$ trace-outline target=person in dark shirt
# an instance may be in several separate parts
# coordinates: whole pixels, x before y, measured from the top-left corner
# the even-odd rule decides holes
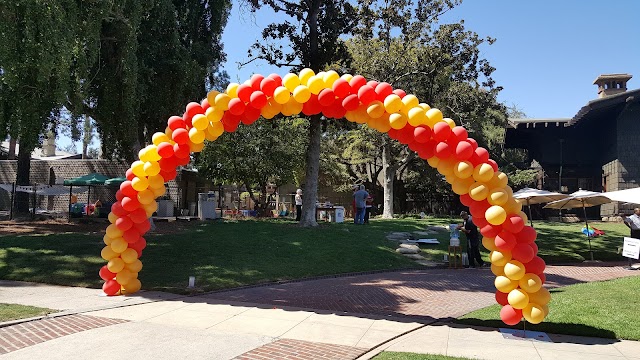
[[[466,211],[462,211],[460,215],[463,220],[463,224],[459,225],[459,229],[466,234],[467,242],[467,250],[470,267],[476,268],[475,261],[477,261],[480,267],[484,266],[484,262],[480,254],[479,247],[480,241],[479,234],[477,226],[473,223],[471,218]]]

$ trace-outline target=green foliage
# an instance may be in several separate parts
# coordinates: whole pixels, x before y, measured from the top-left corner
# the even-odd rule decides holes
[[[48,314],[54,312],[53,310],[49,309],[30,306],[21,305],[17,304],[8,304],[0,303],[0,323],[13,320],[29,318]]]

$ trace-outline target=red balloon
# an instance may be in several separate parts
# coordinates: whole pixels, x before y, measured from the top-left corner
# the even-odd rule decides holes
[[[387,134],[389,137],[390,138],[396,140],[398,139],[398,134],[399,134],[398,130],[391,128],[387,133]],[[435,145],[434,143],[434,147],[435,149]]]
[[[133,211],[141,206],[140,205],[140,204],[136,197],[124,197],[122,201],[121,202],[123,209],[129,212]]]
[[[505,230],[510,232],[514,234],[518,233],[524,228],[525,224],[523,220],[519,215],[511,214],[512,215],[508,215],[506,220],[502,225]]]
[[[143,208],[139,208],[132,211],[129,215],[129,217],[134,224],[137,224],[147,220],[147,216],[145,211]]]
[[[229,109],[228,111],[232,114],[238,116],[242,114],[245,110],[246,106],[244,102],[239,98],[234,98],[230,100],[228,105]],[[250,95],[247,96],[247,102],[249,99]],[[250,92],[250,87],[249,90]]]
[[[349,83],[351,88],[351,94],[358,94],[358,92],[361,87],[366,85],[367,83],[366,79],[362,76],[360,75],[356,75],[351,79]]]
[[[521,231],[516,234],[515,235],[518,243],[532,243],[535,241],[537,233],[536,233],[535,229],[529,226],[525,226]]]
[[[131,181],[124,181],[124,182],[120,184],[120,190],[124,196],[131,197],[137,197],[137,193],[139,193],[134,189],[133,189]]]
[[[537,276],[541,279],[541,283],[543,284],[546,283],[546,275],[543,273],[538,273],[535,275],[539,275]]]
[[[363,85],[358,91],[358,97],[361,103],[365,105],[367,105],[373,101],[375,100],[376,94],[374,88],[368,85]]]
[[[341,78],[339,78],[339,79],[335,81],[332,87],[334,93],[337,97],[342,99],[343,98],[347,97],[351,92],[351,87],[347,81]]]
[[[117,190],[115,196],[117,201],[121,201],[125,196],[122,192],[121,190]]]
[[[351,94],[344,98],[342,102],[342,106],[348,111],[353,111],[359,108],[360,102],[358,96],[355,94]]]
[[[324,89],[319,93],[318,98],[318,100],[321,105],[325,107],[328,107],[332,105],[335,101],[335,95],[332,89]]]
[[[483,201],[474,201],[469,207],[470,212],[472,216],[477,217],[484,217],[485,215],[486,210],[491,206],[486,200],[481,200]]]
[[[200,114],[204,114],[204,110],[200,104],[196,102],[190,102],[186,107],[186,113],[188,114],[189,118],[193,118],[195,115]]]
[[[187,130],[191,128],[192,126],[192,116],[186,112],[184,113],[183,113],[182,117],[185,123],[185,127]]]
[[[518,243],[512,250],[512,258],[519,261],[523,263],[528,263],[534,258],[535,254],[532,247],[528,244],[524,244]]]
[[[176,158],[179,159],[189,158],[190,152],[190,150],[189,145],[185,144],[178,143],[174,144],[174,153]]]
[[[388,95],[392,94],[393,90],[392,86],[388,83],[384,82],[381,82],[375,87],[375,91],[378,99],[382,98],[383,100],[381,100],[382,102]]]
[[[414,140],[408,144],[409,149],[415,152],[419,152],[418,151],[420,147],[422,145]]]
[[[166,181],[170,181],[175,179],[177,175],[177,173],[175,169],[174,169],[166,171],[161,169],[160,174]]]
[[[438,158],[443,159],[447,158],[451,156],[452,152],[451,148],[448,143],[444,142],[440,142],[436,145],[435,150],[435,154]]]
[[[151,227],[149,220],[138,223],[137,223],[134,225],[136,230],[137,231],[141,234],[143,234],[149,231]]]
[[[184,158],[177,158],[179,167],[180,166],[186,166],[190,161],[190,156],[188,156]]]
[[[264,107],[267,103],[267,96],[261,91],[257,90],[252,93],[250,97],[250,103],[251,107],[258,109],[260,109]]]
[[[514,235],[508,232],[504,231],[501,231],[495,238],[495,244],[499,251],[511,251],[515,247],[517,243]]]
[[[480,228],[482,228],[489,224],[487,220],[483,217],[474,216],[472,219],[472,222],[477,226]]]
[[[415,128],[408,124],[403,128],[398,131],[398,141],[399,141],[404,144],[408,144],[413,141],[414,141],[414,137],[413,135]]]
[[[117,294],[121,290],[121,286],[116,280],[112,279],[107,281],[103,284],[103,285],[102,289],[105,294],[109,296],[113,296]]]
[[[122,238],[128,243],[134,243],[138,241],[140,237],[140,234],[136,228],[132,228],[122,234]]]
[[[260,85],[264,78],[264,76],[260,74],[255,74],[251,76],[250,83],[253,90],[260,90]]]
[[[486,162],[490,165],[491,165],[495,173],[496,172],[499,170],[498,165],[493,159],[490,159]]]
[[[128,247],[133,249],[138,253],[138,257],[141,257],[142,255],[142,251],[146,246],[146,241],[143,237],[139,237],[141,238],[136,242],[132,244],[128,244],[130,245]]]
[[[118,229],[124,232],[125,231],[129,230],[133,225],[133,224],[132,220],[128,217],[120,217],[116,220],[115,224]]]
[[[488,161],[489,159],[489,153],[485,148],[479,147],[474,151],[475,154],[478,158],[479,163],[484,163]]]
[[[246,103],[250,101],[250,97],[253,91],[252,87],[250,85],[244,84],[240,84],[237,89],[237,93],[238,99],[244,103]],[[228,108],[231,109],[231,103]]]
[[[267,77],[262,80],[260,85],[260,89],[265,95],[270,97],[273,96],[275,89],[279,86],[276,80],[270,77]]]
[[[276,82],[277,86],[281,86],[282,84],[282,79],[279,74],[273,73],[269,75],[268,78],[274,79]]]
[[[536,253],[537,255],[539,248],[538,250],[538,245],[537,245],[534,240],[534,242],[528,244],[533,250],[535,255]]]
[[[113,213],[117,216],[119,217],[123,217],[129,214],[129,212],[123,209],[123,208],[120,202],[114,202],[116,203],[112,204],[111,211]]]
[[[236,115],[235,115],[229,112],[225,112],[225,113],[222,119],[223,126],[225,131],[228,132],[234,132],[237,128],[240,122],[240,116]]]
[[[201,101],[201,105],[204,111],[206,112],[207,109],[210,108],[210,105],[207,99],[206,98]]]
[[[113,280],[115,277],[117,275],[109,270],[108,269],[107,265],[104,265],[99,271],[99,276],[105,281]]]
[[[491,225],[492,224],[488,224],[483,227],[482,227],[480,231],[483,236],[490,238],[495,238],[502,230],[503,229],[499,226]]]
[[[186,124],[182,118],[178,116],[172,116],[168,119],[167,124],[168,122],[168,127],[173,131],[174,131],[179,128],[185,128]]]
[[[131,181],[136,177],[132,170],[130,169],[129,168],[126,172],[126,176],[127,180]]]
[[[367,85],[371,87],[375,90],[375,89],[379,83],[378,82],[374,80],[371,80],[367,82]]]
[[[522,310],[518,309],[514,309],[511,305],[505,305],[500,312],[500,318],[505,324],[513,326],[518,324],[522,318]]]
[[[524,264],[527,273],[533,273],[537,274],[539,273],[543,273],[546,266],[546,264],[544,260],[538,256],[535,256],[532,260]]]
[[[469,159],[473,154],[473,148],[471,144],[465,141],[462,141],[457,144],[455,152],[456,158],[462,161],[465,160]]]
[[[310,98],[307,102],[303,104],[303,108],[302,110],[303,114],[307,115],[308,116],[319,114],[322,110],[322,106],[320,104],[318,100],[318,95],[312,94]]]
[[[158,161],[161,171],[169,171],[175,169],[177,166],[177,159],[175,156],[171,156],[173,157],[159,159],[159,163]],[[173,152],[173,147],[172,150]]]
[[[414,133],[414,137],[417,142],[422,143],[427,143],[431,138],[431,129],[427,126],[419,126],[415,128]]]
[[[406,92],[404,90],[400,89],[396,89],[391,93],[398,95],[401,99],[405,97],[406,96]]]
[[[174,152],[173,151],[173,147],[170,143],[166,142],[165,142],[158,144],[157,149],[158,155],[159,155],[163,158],[168,158],[172,156],[173,156]]]
[[[462,194],[464,195],[460,195],[460,202],[464,205],[468,207],[474,200],[467,194]],[[475,223],[475,219],[473,219],[474,224]],[[476,225],[478,225],[477,223]]]
[[[334,106],[332,107],[335,111],[334,116],[334,118],[339,119],[341,119],[345,117],[347,111],[346,110],[346,109],[338,104],[334,104]]]
[[[427,159],[428,159],[434,156],[435,156],[435,150],[437,143],[432,139],[426,143],[424,144],[422,152],[423,153],[425,157],[422,158]]]
[[[472,138],[467,138],[466,140],[471,143],[474,148],[474,150],[478,148],[478,144],[476,140]]]
[[[182,128],[180,128],[173,131],[172,136],[173,141],[174,141],[179,144],[186,144],[189,140],[189,134],[187,130]]]
[[[496,290],[495,295],[496,302],[503,306],[509,305],[508,304],[508,294]]]
[[[241,122],[246,125],[248,125],[252,124],[260,118],[261,113],[260,109],[257,109],[252,106],[247,106],[249,107],[246,107],[245,111],[241,116]]]
[[[447,140],[451,134],[451,129],[449,125],[445,122],[439,122],[434,125],[433,130],[433,138],[437,141],[443,142]]]
[[[464,127],[460,126],[455,126],[451,131],[457,139],[459,141],[463,141],[467,139],[468,137],[468,133],[466,129]]]

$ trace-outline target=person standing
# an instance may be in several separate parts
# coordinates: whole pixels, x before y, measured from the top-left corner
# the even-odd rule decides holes
[[[365,207],[364,224],[368,224],[373,204],[373,199],[371,195],[368,195],[366,199],[365,200]]]
[[[360,185],[358,190],[353,195],[355,203],[356,208],[356,212],[354,222],[356,224],[364,224],[364,218],[366,206],[366,199],[369,195],[365,189],[364,185]]]
[[[625,218],[624,221],[625,225],[630,228],[630,237],[633,238],[640,239],[640,208],[636,208],[635,207],[634,212],[635,213],[630,216]]]
[[[468,255],[469,263],[471,267],[475,268],[475,261],[477,261],[480,267],[484,266],[484,262],[480,254],[479,247],[480,242],[478,228],[472,221],[471,217],[469,215],[466,211],[462,211],[460,215],[463,220],[463,224],[459,225],[459,229],[466,234],[467,242],[467,251]]]
[[[297,188],[295,197],[296,213],[296,221],[300,221],[301,220],[302,206],[303,202],[302,201],[302,190]]]

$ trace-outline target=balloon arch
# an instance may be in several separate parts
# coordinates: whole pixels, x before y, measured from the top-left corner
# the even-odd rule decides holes
[[[290,73],[282,78],[275,73],[266,77],[256,74],[243,84],[231,83],[224,92],[211,91],[201,103],[190,102],[183,115],[169,117],[166,130],[154,134],[150,145],[139,151],[139,161],[133,162],[116,196],[118,201],[112,206],[101,255],[109,263],[100,269],[100,277],[104,280],[103,291],[108,295],[137,292],[141,286],[137,273],[143,268],[140,258],[147,243],[142,236],[151,228],[148,220],[157,209],[156,199],[165,193],[165,182],[176,178],[176,167],[189,163],[190,153],[203,150],[205,140],[214,141],[225,132],[234,132],[241,122],[248,126],[260,118],[271,119],[279,114],[290,116],[302,113],[307,116],[321,114],[326,118],[342,119],[366,125],[406,145],[445,177],[463,204],[469,207],[474,222],[481,230],[483,246],[490,250],[491,270],[495,275],[496,301],[503,306],[500,315],[505,324],[516,325],[523,317],[530,323],[540,323],[548,313],[549,292],[543,287],[545,262],[537,255],[536,232],[532,227],[525,226],[527,219],[520,202],[515,200],[506,175],[498,170],[497,164],[475,140],[469,137],[464,127],[455,125],[452,119],[444,118],[441,112],[385,82],[367,81],[363,76],[341,75],[333,71],[316,73],[304,68],[299,74]]]

